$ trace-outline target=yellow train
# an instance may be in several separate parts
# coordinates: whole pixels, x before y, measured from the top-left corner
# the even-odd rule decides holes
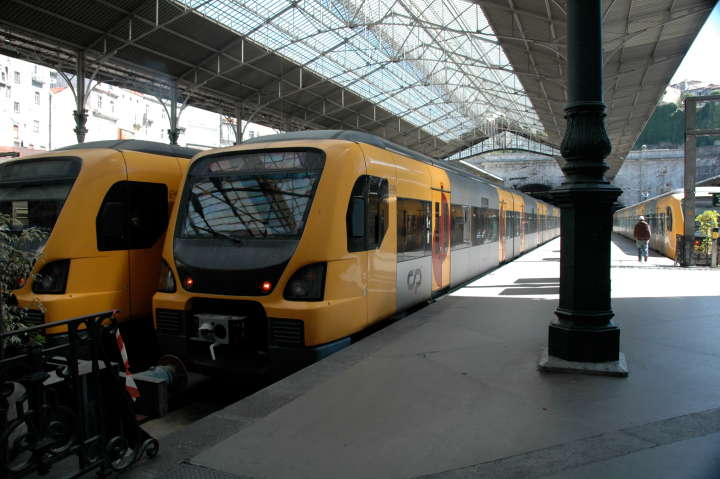
[[[635,205],[618,210],[613,217],[615,232],[632,239],[635,225],[641,215],[645,217],[651,228],[651,234],[650,247],[668,257],[675,259],[677,251],[676,235],[684,235],[684,217],[682,207],[682,201],[684,197],[684,190],[679,189],[644,201]],[[697,216],[705,210],[713,209],[720,212],[720,209],[712,206],[712,193],[720,193],[720,187],[696,187],[695,211]],[[696,229],[696,235],[699,239],[699,233]]]
[[[175,199],[180,181],[192,157],[198,150],[139,140],[112,140],[85,143],[0,164],[0,212],[11,216],[22,226],[39,228],[46,233],[44,241],[29,246],[41,252],[33,271],[39,277],[27,281],[14,293],[20,306],[29,308],[28,320],[29,324],[43,324],[114,309],[120,310],[119,320],[145,318],[151,332],[151,300],[156,288],[162,246],[171,207]],[[65,332],[57,327],[47,329],[50,334]]]
[[[153,306],[158,335],[164,349],[184,359],[192,370],[241,370],[248,361],[289,357],[320,358],[350,343],[350,336],[378,321],[427,300],[559,235],[559,209],[523,194],[487,183],[467,173],[367,133],[330,130],[298,132],[261,137],[234,147],[201,153],[192,161],[180,197],[172,213],[164,249],[159,292],[154,295]]]

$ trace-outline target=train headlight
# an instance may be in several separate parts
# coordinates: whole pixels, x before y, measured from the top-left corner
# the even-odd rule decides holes
[[[176,291],[176,285],[174,277],[171,269],[167,263],[163,259],[161,262],[157,291],[171,293]]]
[[[39,294],[65,294],[70,262],[70,260],[65,260],[55,261],[47,264],[42,268],[33,282],[32,291]]]
[[[326,268],[326,263],[315,263],[301,268],[294,273],[286,285],[284,292],[284,298],[288,300],[299,301],[321,301],[324,295],[324,291]]]

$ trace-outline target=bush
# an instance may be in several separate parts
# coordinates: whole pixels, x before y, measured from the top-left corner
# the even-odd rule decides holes
[[[707,254],[711,253],[712,239],[712,229],[718,227],[718,218],[720,215],[717,211],[710,210],[706,210],[695,218],[695,222],[698,223],[698,229],[703,237],[703,240],[700,246],[695,248],[700,252]]]
[[[43,240],[46,233],[36,228],[24,228],[21,223],[9,216],[0,213],[0,333],[18,330],[27,326],[24,322],[26,311],[18,305],[12,294],[13,290],[18,289],[22,283],[30,278],[33,266],[38,259],[39,253],[32,245],[37,244]],[[34,342],[40,341],[39,335],[29,339]]]

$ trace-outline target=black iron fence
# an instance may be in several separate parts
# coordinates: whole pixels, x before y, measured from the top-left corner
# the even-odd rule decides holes
[[[33,474],[45,475],[52,471],[53,476],[77,477],[95,470],[100,478],[128,468],[144,455],[151,457],[157,455],[159,444],[137,425],[132,400],[126,390],[123,378],[119,375],[116,335],[117,323],[112,311],[51,324],[68,328],[66,334],[37,341],[47,325],[0,334],[0,454],[0,478],[18,478]]]

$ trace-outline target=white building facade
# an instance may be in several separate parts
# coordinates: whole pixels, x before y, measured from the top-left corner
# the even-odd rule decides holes
[[[0,149],[18,151],[55,149],[77,143],[73,113],[76,109],[75,97],[72,90],[57,72],[52,69],[13,58],[0,55]],[[153,96],[101,83],[93,86],[86,100],[87,120],[85,141],[117,139],[138,139],[168,142],[169,121],[167,112],[160,100]],[[178,141],[179,145],[205,149],[235,144],[235,119],[189,106],[180,113],[178,125],[181,131]],[[277,133],[274,129],[250,123],[246,128],[245,138]]]

